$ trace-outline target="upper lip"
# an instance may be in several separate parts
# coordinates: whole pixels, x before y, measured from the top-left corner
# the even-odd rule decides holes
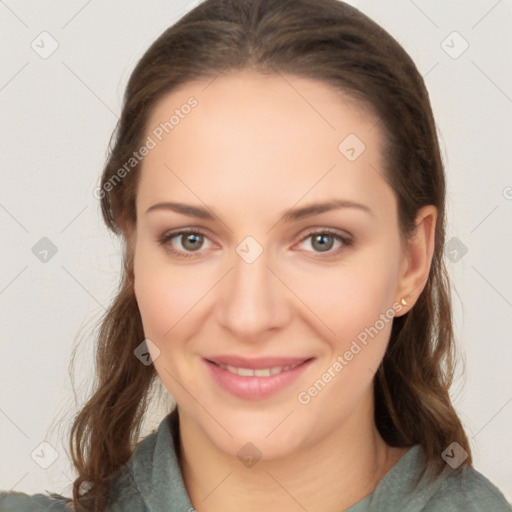
[[[257,369],[263,369],[283,366],[289,366],[301,363],[312,358],[310,357],[268,357],[248,358],[236,355],[218,355],[214,356],[205,357],[208,361],[218,364],[240,368]]]

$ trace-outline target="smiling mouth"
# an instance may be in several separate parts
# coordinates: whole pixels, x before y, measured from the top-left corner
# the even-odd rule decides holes
[[[300,357],[271,357],[249,358],[233,355],[218,355],[202,359],[210,369],[210,375],[215,383],[230,394],[242,399],[251,400],[265,399],[279,392],[289,386],[302,375],[313,362],[315,357],[304,358]]]
[[[216,363],[212,361],[208,361],[222,369],[238,375],[244,377],[268,377],[279,374],[283,372],[288,371],[305,362],[310,359],[290,365],[284,366],[275,366],[267,368],[257,369],[238,367]]]

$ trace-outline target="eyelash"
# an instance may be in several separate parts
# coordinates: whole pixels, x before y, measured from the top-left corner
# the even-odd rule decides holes
[[[165,246],[166,250],[175,256],[185,259],[193,257],[201,250],[184,252],[176,250],[168,243],[173,239],[182,235],[193,234],[199,235],[207,238],[207,235],[200,230],[196,229],[184,229],[176,232],[166,233],[157,239],[157,241],[160,245]],[[316,252],[321,258],[323,253],[330,257],[336,256],[353,244],[353,239],[343,236],[336,232],[328,229],[325,229],[311,232],[300,240],[300,244],[311,237],[318,235],[328,235],[343,244],[336,250],[330,250],[324,253]]]

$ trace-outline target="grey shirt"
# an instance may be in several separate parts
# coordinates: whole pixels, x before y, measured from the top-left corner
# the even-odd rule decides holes
[[[420,478],[424,463],[421,447],[417,445],[409,449],[382,479],[373,492],[349,508],[344,512],[453,512],[457,511],[474,512],[510,512],[512,508],[498,489],[478,471],[468,467],[453,469],[449,465],[432,483]],[[114,489],[113,500],[107,512],[195,512],[186,490],[178,462],[179,444],[179,427],[177,414],[175,410],[162,420],[157,430],[145,438],[136,448],[130,460],[119,473]],[[39,494],[30,496],[22,493],[2,492],[0,496],[0,512],[32,512],[73,510],[66,507],[67,499],[56,495],[52,497]]]

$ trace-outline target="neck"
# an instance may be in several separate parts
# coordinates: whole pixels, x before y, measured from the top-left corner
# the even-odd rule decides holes
[[[202,512],[254,512],[263,510],[270,512],[278,511],[339,512],[348,508],[373,491],[382,477],[403,454],[404,450],[391,448],[383,441],[373,421],[373,399],[370,399],[338,428],[316,444],[279,459],[261,460],[251,467],[246,467],[237,459],[219,450],[196,424],[180,411],[181,458],[180,464],[185,484],[193,506]]]

